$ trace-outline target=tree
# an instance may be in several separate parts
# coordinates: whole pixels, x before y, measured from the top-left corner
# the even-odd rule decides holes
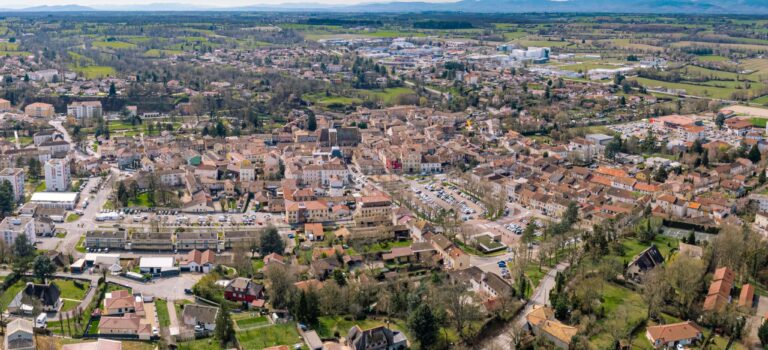
[[[272,307],[276,309],[283,309],[288,307],[294,288],[294,280],[293,276],[289,274],[285,267],[277,264],[271,264],[267,269],[265,277],[267,284],[267,293]]]
[[[660,166],[657,170],[654,175],[654,181],[660,182],[662,183],[666,181],[668,177],[668,173],[665,167],[664,166]]]
[[[9,214],[14,210],[15,204],[14,191],[10,181],[4,179],[0,185],[0,217],[4,217]]]
[[[758,336],[762,345],[764,346],[768,346],[768,322],[763,322],[758,329]]]
[[[115,83],[113,81],[110,85],[109,90],[109,97],[115,97],[117,92],[116,89]]]
[[[308,291],[301,291],[299,294],[299,298],[295,308],[295,314],[298,321],[304,324],[313,325],[317,324],[320,312],[319,307],[319,299],[317,295],[314,291],[310,290]]]
[[[265,229],[265,232],[261,235],[260,242],[260,254],[264,256],[272,253],[283,254],[285,249],[285,243],[280,236],[276,228],[271,226]]]
[[[758,182],[762,185],[763,184],[765,184],[766,180],[766,173],[765,169],[761,169],[759,172],[758,178]]]
[[[47,278],[53,275],[56,271],[56,267],[48,257],[44,255],[39,255],[34,259],[33,264],[33,268],[35,277],[45,283]]]
[[[702,288],[702,282],[706,269],[705,265],[701,260],[692,258],[686,255],[679,255],[666,266],[665,275],[668,284],[677,293],[670,293],[675,297],[682,316],[687,319],[691,314],[691,308]]]
[[[725,118],[724,114],[720,113],[718,113],[715,119],[715,124],[717,125],[718,129],[722,129],[723,125],[724,127]]]
[[[658,315],[661,308],[667,295],[670,295],[670,287],[664,279],[664,270],[660,267],[650,271],[646,274],[642,288],[642,296],[648,306],[647,311],[647,317],[651,318],[652,317]]]
[[[756,164],[757,163],[761,160],[761,154],[758,148],[757,143],[750,148],[747,158],[751,161]]]
[[[315,131],[317,128],[317,122],[314,113],[310,113],[308,117],[307,125],[307,129],[310,131]]]
[[[116,196],[117,201],[118,201],[121,206],[127,206],[129,198],[128,197],[128,192],[125,185],[123,181],[120,181],[118,184]]]
[[[222,138],[226,136],[227,135],[227,131],[225,126],[224,126],[223,122],[219,121],[218,121],[215,126],[216,136],[218,136]]]
[[[433,345],[437,340],[439,328],[434,315],[430,307],[425,303],[421,303],[416,310],[412,313],[408,319],[408,327],[422,348],[427,348]]]
[[[337,285],[344,287],[347,283],[346,278],[344,274],[344,272],[339,269],[335,269],[333,273],[333,278]]]
[[[40,175],[41,167],[40,161],[36,158],[34,157],[30,157],[28,163],[28,173],[31,179],[38,179]]]
[[[215,337],[219,340],[222,345],[225,345],[231,340],[234,333],[233,328],[233,323],[230,316],[229,311],[226,305],[222,304],[220,308],[216,319],[215,326]]]
[[[15,238],[13,247],[13,251],[15,258],[14,265],[17,272],[25,272],[29,268],[29,264],[34,257],[35,253],[35,248],[29,240],[25,234],[20,234]]]
[[[442,294],[441,296],[442,304],[452,317],[454,322],[455,328],[459,335],[463,335],[466,327],[472,321],[477,319],[480,315],[478,307],[467,295],[467,286],[461,283],[457,283],[443,287],[441,290]]]

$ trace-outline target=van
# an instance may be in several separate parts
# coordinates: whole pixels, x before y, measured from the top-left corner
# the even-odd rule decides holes
[[[35,327],[38,328],[46,328],[47,324],[47,315],[46,313],[42,313],[38,315],[35,321]]]

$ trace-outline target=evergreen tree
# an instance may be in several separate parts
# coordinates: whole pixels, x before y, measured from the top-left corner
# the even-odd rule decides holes
[[[758,336],[762,345],[765,346],[763,347],[768,346],[768,322],[763,322],[760,326],[758,330]]]
[[[265,231],[261,236],[260,241],[260,255],[265,256],[271,253],[283,254],[285,249],[285,244],[275,227],[268,227]]]
[[[761,185],[766,183],[766,173],[765,169],[761,169],[758,177],[758,181]]]
[[[9,180],[3,180],[0,184],[0,217],[4,217],[9,214],[14,210],[15,204],[14,193],[12,185]]]
[[[226,345],[232,338],[233,333],[233,324],[227,307],[224,303],[220,308],[216,319],[215,326],[215,337],[219,340],[222,345]]]
[[[310,113],[308,117],[307,125],[307,129],[310,131],[315,131],[317,128],[317,122],[314,113]]]
[[[113,81],[110,85],[109,90],[109,97],[115,97],[116,95],[116,87],[114,82]]]
[[[757,145],[756,144],[751,147],[751,148],[747,156],[747,158],[751,161],[756,164],[757,163],[761,160],[761,154],[759,150]]]
[[[408,326],[415,338],[422,348],[427,348],[433,345],[437,339],[439,329],[434,315],[429,306],[425,303],[420,303],[416,310],[412,313],[408,319]]]

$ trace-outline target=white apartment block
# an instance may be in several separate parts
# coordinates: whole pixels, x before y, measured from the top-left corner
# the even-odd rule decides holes
[[[10,182],[14,192],[14,198],[16,202],[20,201],[24,198],[24,194],[25,174],[24,170],[20,168],[6,168],[1,170],[0,171],[0,182],[4,181],[6,180]]]
[[[97,118],[103,116],[102,106],[100,101],[83,101],[81,102],[73,102],[67,106],[67,115],[74,116],[77,120]]]
[[[33,217],[17,216],[13,217],[9,216],[4,219],[0,224],[0,236],[7,246],[11,246],[19,235],[26,235],[29,241],[33,242],[35,237],[35,223]]]
[[[65,192],[69,190],[71,179],[69,160],[65,158],[63,159],[51,159],[46,162],[44,168],[46,187],[46,191]]]

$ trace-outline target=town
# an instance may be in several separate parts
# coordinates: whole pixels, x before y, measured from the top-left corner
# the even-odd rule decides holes
[[[197,12],[91,12],[0,11],[0,306],[3,349],[264,349],[357,350],[380,349],[761,349],[768,345],[768,61],[768,21],[763,17],[717,15],[447,14],[357,16],[339,13]]]

